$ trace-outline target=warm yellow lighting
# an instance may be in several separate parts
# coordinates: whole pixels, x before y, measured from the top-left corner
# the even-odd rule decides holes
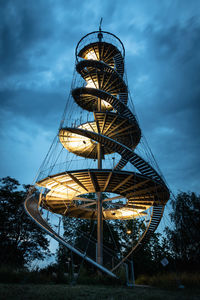
[[[103,100],[101,100],[102,107],[103,106],[107,108],[111,108],[112,106],[107,102]]]
[[[87,81],[86,87],[95,88],[96,88],[96,85],[94,81],[90,79],[88,80]]]
[[[126,233],[129,234],[133,233],[132,232],[129,228]]]
[[[67,142],[66,140],[64,141],[66,144],[66,141],[69,148],[69,150],[74,150],[80,148],[83,150],[84,150],[84,148],[92,146],[94,144],[90,139],[83,136],[74,134],[75,133],[71,134],[68,133]]]
[[[136,216],[140,214],[140,213],[144,211],[140,209],[136,209],[132,210],[134,209],[121,208],[120,211],[120,212],[123,217],[127,217]]]
[[[54,185],[55,186],[56,185],[55,182],[51,182],[47,184],[46,184],[45,188],[50,189],[52,189]]]
[[[86,87],[91,88],[98,88],[98,83],[93,81],[93,80],[90,79],[88,80],[87,81]],[[113,107],[107,102],[105,100],[101,100],[101,104],[102,108],[104,108],[109,109]]]
[[[97,58],[96,53],[92,50],[86,54],[85,58],[89,60],[97,60]]]
[[[135,211],[123,209],[120,209],[120,212],[123,217],[127,217],[135,215],[137,213]]]
[[[98,132],[96,124],[96,122],[87,122],[89,123],[80,124],[82,125],[78,126],[78,128],[86,130],[92,131],[97,133]]]
[[[73,133],[63,129],[63,130],[60,131],[59,137],[61,142],[65,148],[69,151],[78,155],[83,156],[89,153],[94,150],[96,146],[96,142],[91,139],[84,136],[80,134]],[[87,122],[89,123],[85,123],[78,126],[78,129],[81,129],[94,132],[97,132],[97,127],[95,122]]]
[[[99,86],[98,82],[91,79],[88,79],[86,85],[87,88],[99,88]],[[109,103],[104,100],[101,100],[101,107],[105,109],[109,109],[109,111],[112,107]]]

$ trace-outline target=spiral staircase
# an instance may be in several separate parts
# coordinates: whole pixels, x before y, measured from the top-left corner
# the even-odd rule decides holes
[[[124,47],[121,41],[111,33],[100,30],[91,33],[82,38],[76,47],[76,71],[84,81],[84,85],[73,88],[71,93],[76,104],[85,111],[93,112],[93,121],[87,121],[75,126],[62,126],[58,134],[60,142],[65,150],[87,160],[97,160],[97,168],[90,168],[71,170],[65,170],[59,173],[52,174],[37,181],[36,185],[43,189],[38,197],[35,193],[30,193],[25,202],[26,211],[38,225],[59,242],[78,255],[90,262],[97,268],[111,276],[115,277],[115,271],[131,254],[137,252],[156,229],[162,217],[165,205],[169,198],[169,191],[163,178],[153,166],[134,151],[141,140],[141,131],[136,118],[128,105],[128,89],[124,77]],[[150,218],[144,232],[129,253],[110,269],[103,265],[102,242],[103,229],[102,224],[103,220],[130,220],[145,215],[147,210],[150,210]],[[73,218],[98,220],[98,257],[97,261],[88,257],[86,253],[80,251],[68,243],[54,231],[51,227],[42,217],[39,211],[40,205],[54,213]],[[117,153],[120,158],[111,169],[104,168],[102,163],[107,155]],[[111,41],[117,41],[121,49],[112,42],[108,42],[106,37],[112,37]],[[96,193],[96,199],[88,199],[87,194]],[[109,198],[102,199],[102,193],[113,195]],[[127,171],[125,168],[127,164],[132,165],[132,170]],[[108,208],[104,203],[112,204]]]

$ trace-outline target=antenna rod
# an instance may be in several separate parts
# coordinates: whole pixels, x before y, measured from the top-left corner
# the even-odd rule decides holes
[[[101,32],[101,27],[103,18],[101,17],[100,21],[99,28],[98,38],[100,43],[101,43],[103,36],[103,34]],[[100,51],[99,55],[100,54],[101,57],[101,50],[100,48],[102,47],[100,45],[99,48],[100,46],[99,50],[100,49],[99,53]],[[100,59],[101,61],[101,58]]]
[[[99,31],[101,31],[101,27],[103,19],[101,16],[99,27]]]

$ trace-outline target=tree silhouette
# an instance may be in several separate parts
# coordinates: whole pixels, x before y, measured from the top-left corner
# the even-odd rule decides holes
[[[2,265],[6,265],[18,267],[22,267],[27,264],[29,264],[35,259],[44,259],[45,255],[49,254],[48,246],[49,244],[46,238],[44,233],[38,227],[28,216],[25,212],[23,204],[28,190],[29,186],[24,186],[24,190],[20,190],[20,185],[18,181],[10,177],[5,177],[0,180],[0,245],[1,243],[0,252],[1,259],[0,264]]]
[[[197,269],[200,267],[200,210],[200,196],[198,196],[194,193],[188,193],[182,192],[177,195],[176,199],[172,200],[171,201],[172,208],[173,210],[170,216],[173,226],[172,228],[167,227],[166,231],[169,242],[170,249],[173,256],[177,262],[179,268],[187,270],[188,269],[192,270]]]

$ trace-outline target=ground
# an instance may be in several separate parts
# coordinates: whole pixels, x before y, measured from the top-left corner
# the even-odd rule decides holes
[[[127,300],[132,299],[137,300],[155,300],[159,299],[172,300],[200,300],[200,290],[179,289],[175,290],[167,290],[154,288],[138,287],[131,288],[125,287],[120,287],[85,285],[77,285],[73,286],[65,285],[54,285],[56,284],[48,285],[28,284],[24,285],[20,284],[0,284],[0,299],[3,300],[15,299],[25,300],[25,299],[29,300],[33,299],[42,300],[48,299],[49,300],[54,299],[58,300],[65,299],[82,300],[80,299],[89,300],[97,300],[95,299],[104,300]]]

